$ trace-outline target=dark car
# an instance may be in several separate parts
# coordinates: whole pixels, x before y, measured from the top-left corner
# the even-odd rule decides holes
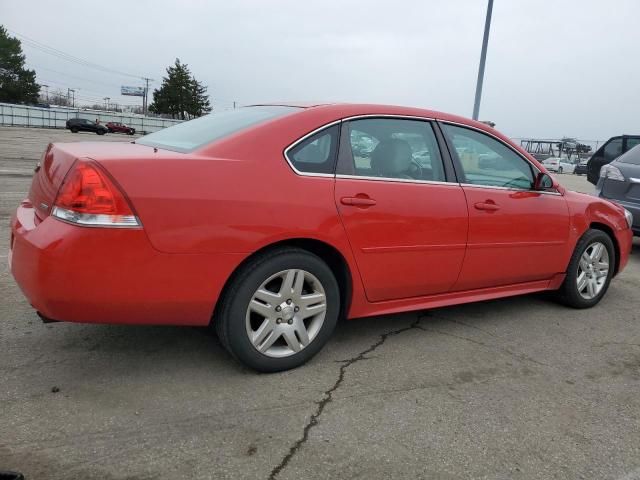
[[[608,164],[624,153],[640,143],[640,135],[619,135],[611,138],[594,153],[587,164],[587,178],[589,182],[595,185],[597,184],[602,166]]]
[[[584,175],[588,173],[588,159],[584,159],[579,161],[575,166],[574,170],[574,174],[579,175]]]
[[[124,124],[119,122],[109,122],[105,125],[110,133],[124,133],[130,135],[135,135],[135,129]]]
[[[81,131],[93,132],[99,135],[103,135],[108,132],[108,128],[105,126],[87,119],[77,118],[73,118],[66,121],[66,128],[70,130],[74,133],[77,133]]]
[[[602,167],[600,171],[600,175],[596,187],[596,192],[600,197],[612,200],[625,208],[632,213],[634,218],[632,228],[634,235],[640,236],[640,147],[636,146],[619,157],[612,162]]]

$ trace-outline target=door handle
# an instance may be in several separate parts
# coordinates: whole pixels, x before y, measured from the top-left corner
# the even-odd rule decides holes
[[[492,201],[488,200],[489,201],[474,203],[474,207],[479,210],[492,211],[496,211],[500,209],[500,207]]]
[[[356,196],[354,197],[342,197],[340,200],[343,205],[363,207],[375,206],[377,202],[373,199],[366,196]]]

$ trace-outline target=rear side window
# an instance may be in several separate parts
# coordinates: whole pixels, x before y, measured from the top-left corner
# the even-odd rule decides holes
[[[140,138],[135,143],[184,153],[189,152],[227,136],[231,135],[252,126],[298,111],[298,107],[278,106],[257,106],[248,107],[210,114],[163,129]]]
[[[323,130],[305,139],[286,152],[287,158],[296,171],[301,173],[322,174],[333,174],[337,150],[339,126],[335,125]]]
[[[342,173],[357,176],[426,181],[445,181],[444,168],[434,132],[429,121],[393,118],[369,118],[350,121],[348,125],[348,142],[344,142],[347,150]]]

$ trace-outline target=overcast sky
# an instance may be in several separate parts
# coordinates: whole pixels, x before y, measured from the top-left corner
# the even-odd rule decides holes
[[[75,2],[38,0],[0,0],[0,22],[12,31],[64,52],[118,71],[154,78],[153,87],[158,87],[166,67],[179,57],[208,88],[215,108],[228,108],[234,100],[242,104],[278,100],[310,100],[384,103],[419,106],[471,117],[487,0],[341,0],[127,1]],[[496,121],[498,129],[513,137],[550,137],[573,136],[584,139],[605,139],[617,133],[640,133],[639,0],[495,0],[480,118]],[[89,100],[108,96],[130,104],[140,99],[118,96],[120,85],[143,85],[137,78],[103,72],[57,58],[24,43],[28,64],[36,70],[39,81],[64,90],[68,87],[79,89],[77,95]]]

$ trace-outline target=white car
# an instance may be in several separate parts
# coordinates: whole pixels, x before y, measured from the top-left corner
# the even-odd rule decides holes
[[[549,171],[559,173],[573,173],[575,169],[575,164],[571,163],[568,159],[564,158],[554,157],[546,158],[542,163]]]

